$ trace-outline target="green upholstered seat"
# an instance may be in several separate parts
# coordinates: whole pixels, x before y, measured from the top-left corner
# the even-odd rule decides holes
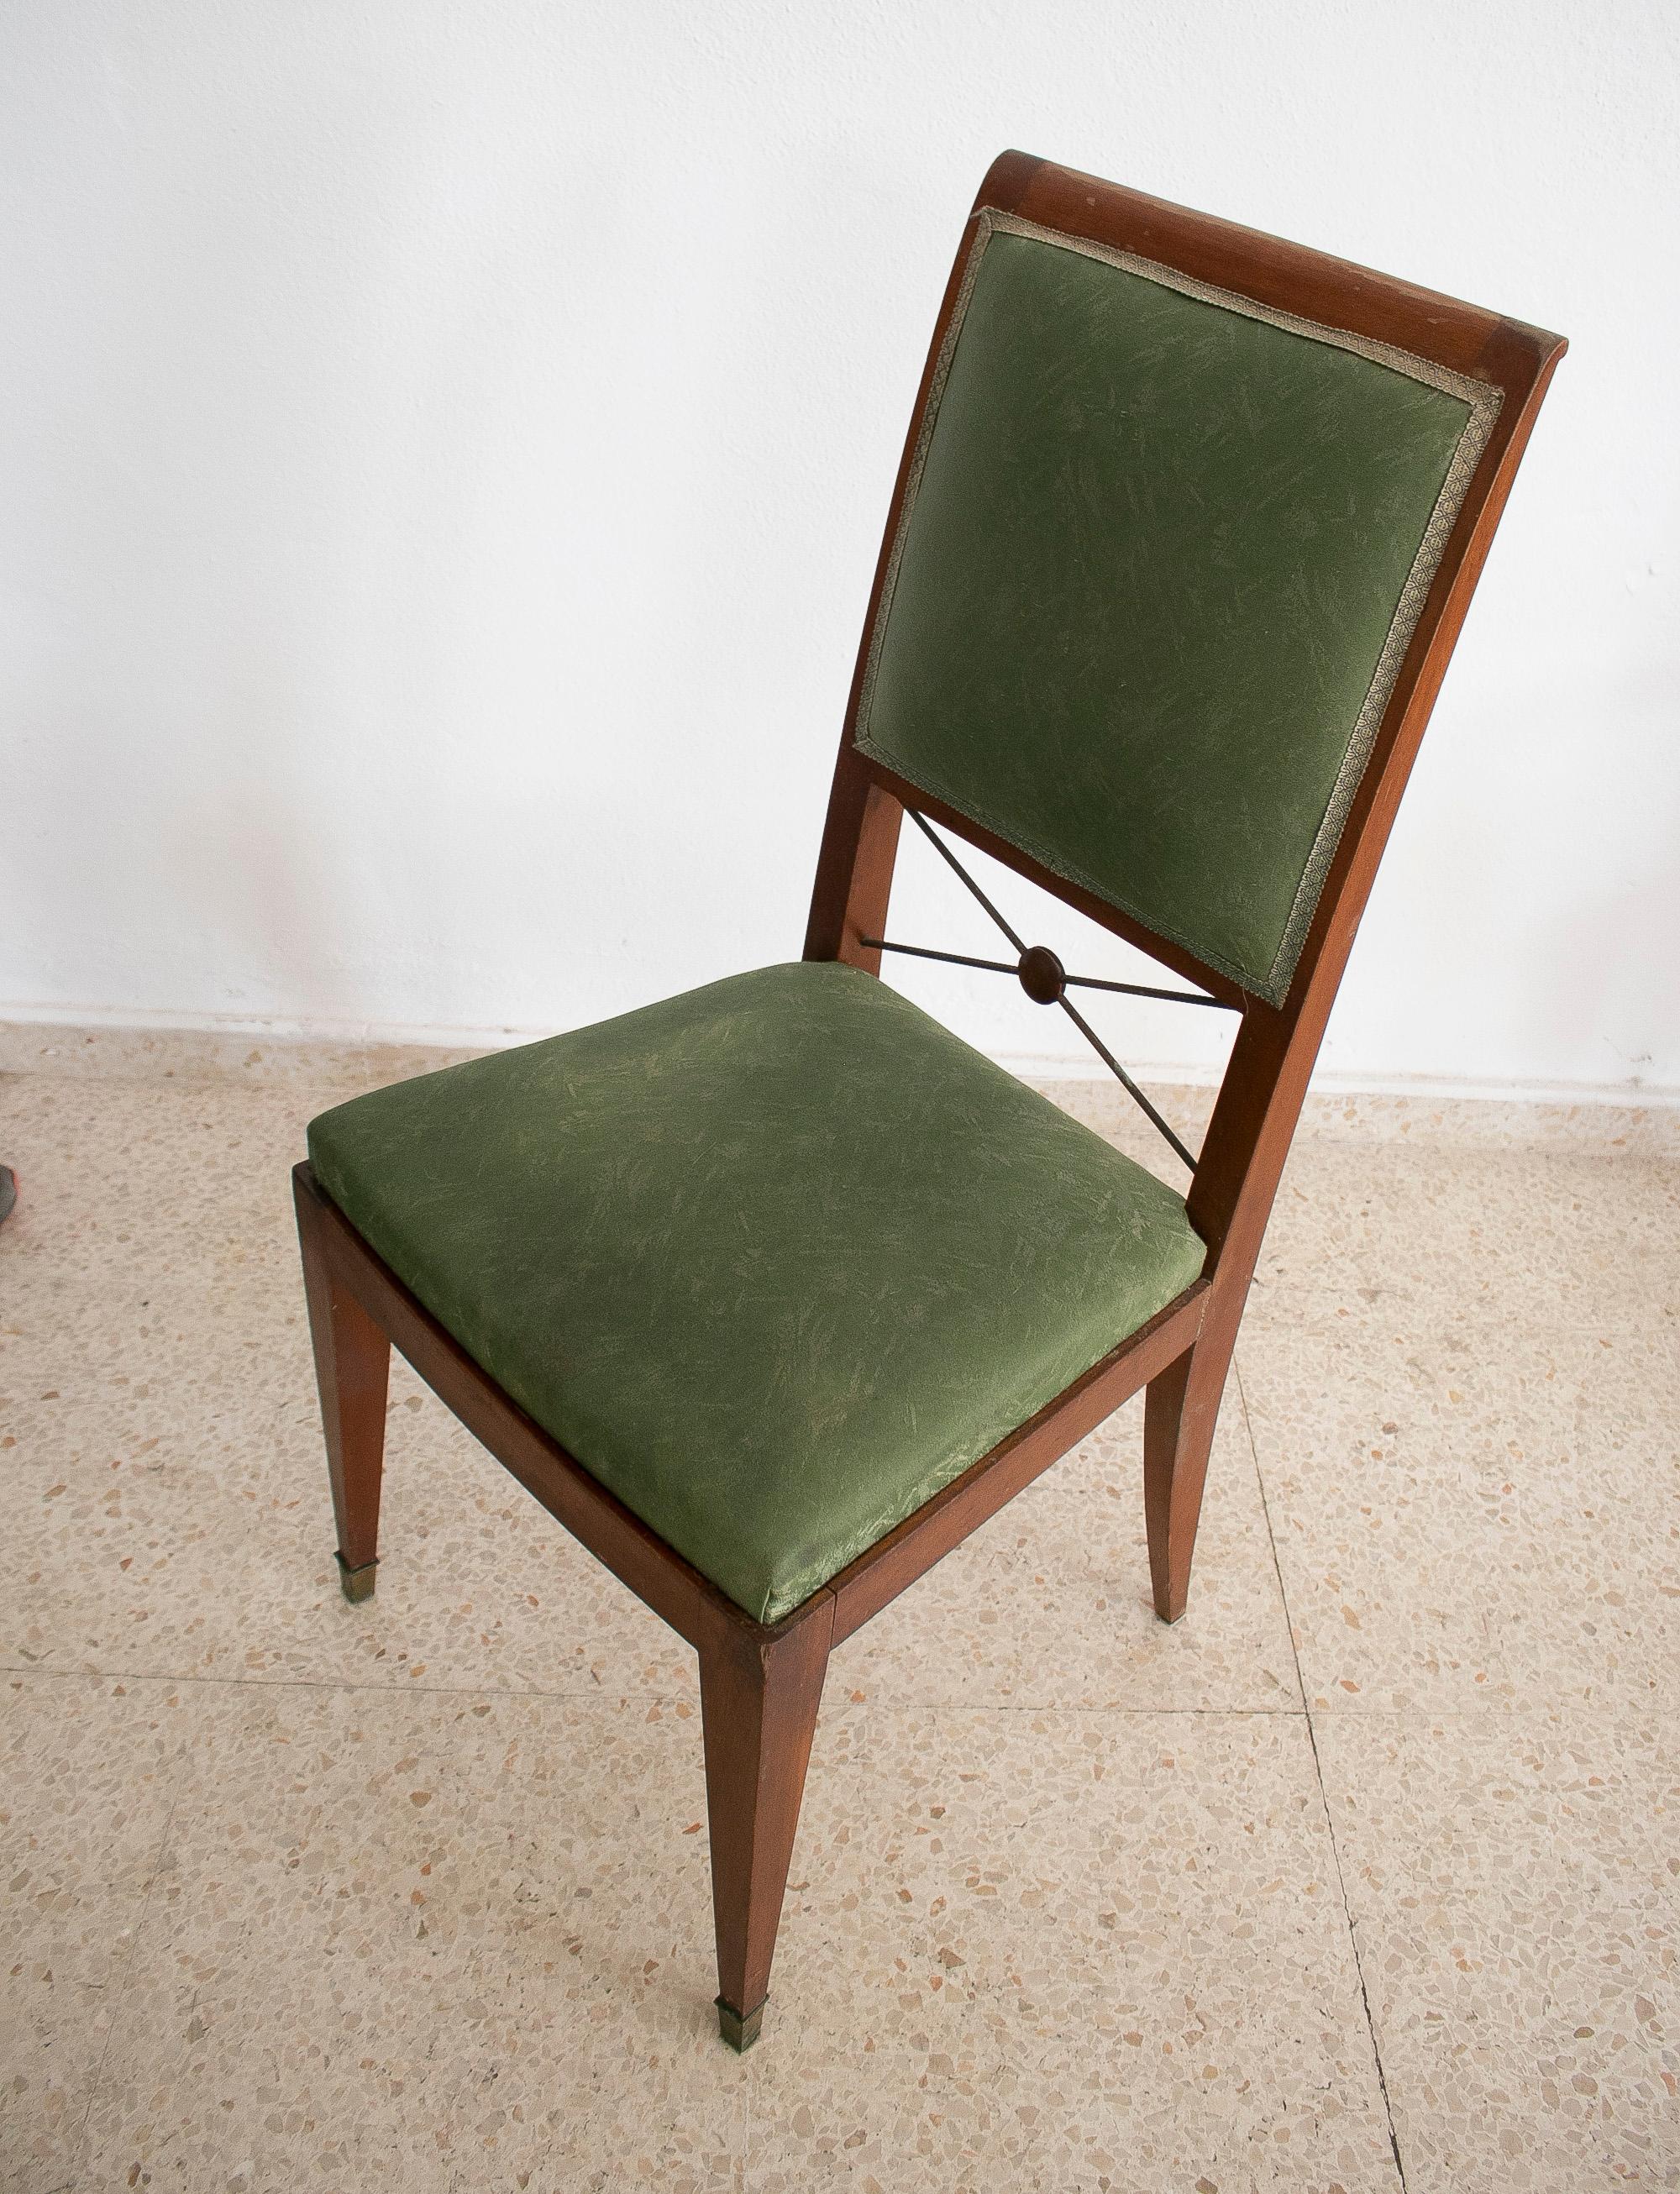
[[[311,1124],[309,1153],[320,1184],[388,1265],[502,1388],[655,1531],[754,1617],[774,1621],[880,1537],[1194,1282],[1205,1255],[1178,1196],[869,975],[832,962],[766,968],[575,1032],[418,1077],[341,1105]]]
[[[854,736],[865,753],[1274,1004],[1286,994],[1320,887],[1449,528],[1499,406],[1499,391],[1401,352],[1280,314],[1146,261],[982,212],[980,250],[946,336],[911,474],[909,501],[872,635]]]

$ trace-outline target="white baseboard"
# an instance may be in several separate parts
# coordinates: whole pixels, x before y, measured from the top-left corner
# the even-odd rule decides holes
[[[319,1069],[423,1071],[424,1066],[541,1038],[555,1030],[494,1025],[449,1027],[381,1021],[175,1013],[81,1005],[8,1004],[0,1001],[0,1071],[75,1071],[133,1075],[267,1068],[295,1077]],[[1311,1091],[1318,1100],[1375,1099],[1426,1108],[1459,1105],[1573,1110],[1585,1106],[1644,1112],[1680,1111],[1680,1087],[1646,1085],[1635,1077],[1609,1083],[1353,1072],[1320,1066]],[[1006,1069],[1035,1085],[1109,1085],[1113,1077],[1090,1054],[1004,1053],[995,1054]],[[1128,1058],[1130,1071],[1150,1087],[1204,1090],[1217,1086],[1218,1071],[1205,1064]]]
[[[1422,1103],[1468,1101],[1553,1106],[1585,1105],[1680,1110],[1680,1086],[1645,1084],[1636,1077],[1612,1083],[1351,1072],[1318,1065],[1309,1085],[1315,1095],[1412,1099]],[[998,1062],[1024,1080],[1104,1083],[1113,1078],[1102,1062],[1090,1056],[998,1053]],[[1218,1087],[1221,1070],[1210,1065],[1139,1062],[1128,1058],[1125,1062],[1141,1081],[1188,1088]]]

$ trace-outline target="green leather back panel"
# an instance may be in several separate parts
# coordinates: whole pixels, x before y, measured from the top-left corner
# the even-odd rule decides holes
[[[609,1021],[356,1097],[312,1123],[308,1147],[319,1181],[379,1255],[499,1385],[654,1531],[753,1616],[774,1622],[928,1499],[1195,1280],[1207,1255],[1177,1195],[868,974],[833,963],[800,963],[746,974]]]
[[[944,350],[868,660],[856,733],[864,752],[1274,1003],[1286,991],[1320,887],[1439,554],[1498,407],[1498,392],[1404,354],[1279,316],[1157,267],[990,215]]]

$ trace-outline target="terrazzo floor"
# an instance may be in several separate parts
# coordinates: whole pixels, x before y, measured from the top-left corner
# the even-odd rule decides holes
[[[285,1178],[314,1110],[431,1058],[22,1031],[10,1037],[0,1138],[26,1193],[0,1238],[0,2185],[8,2190],[608,2189],[1104,2190],[1104,2194],[1479,2194],[1680,2187],[1680,1115],[1315,1100],[1291,1163],[1227,1394],[1188,1619],[1167,1631],[1148,1611],[1136,1406],[1123,1410],[831,1663],[763,2042],[738,2060],[716,2040],[697,1688],[688,1651],[545,1518],[398,1365],[378,1598],[353,1608],[339,1594]],[[1129,1138],[1096,1084],[1062,1095]]]

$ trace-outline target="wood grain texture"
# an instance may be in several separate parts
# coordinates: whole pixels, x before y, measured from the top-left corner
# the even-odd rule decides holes
[[[722,2032],[739,2048],[756,2039],[766,1995],[831,1636],[833,1601],[825,1591],[806,1619],[768,1639],[738,1632],[716,1640],[700,1654],[700,1678]]]

